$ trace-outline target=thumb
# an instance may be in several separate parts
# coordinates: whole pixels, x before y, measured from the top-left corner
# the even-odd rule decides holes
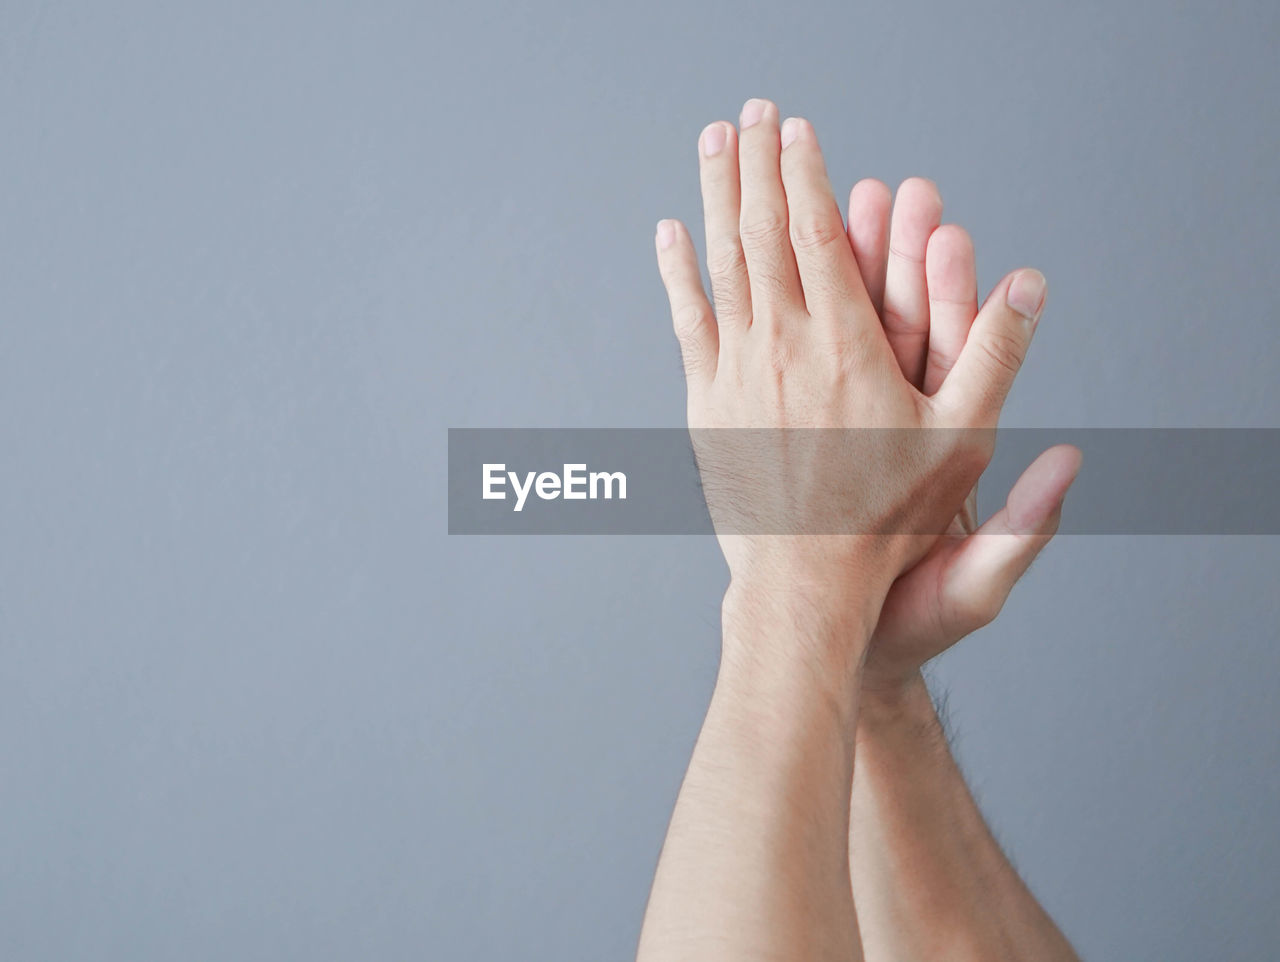
[[[961,353],[938,393],[945,404],[965,413],[965,420],[983,426],[994,427],[1005,399],[1022,364],[1044,305],[1046,290],[1045,277],[1037,270],[1028,268],[1011,273],[993,290],[975,319]]]
[[[1065,495],[1078,473],[1082,460],[1081,451],[1069,445],[1059,445],[1045,451],[1026,469],[1011,490],[1004,507],[961,543],[943,575],[941,591],[945,616],[957,622],[956,628],[968,633],[988,624],[999,614],[1013,587],[1057,531]]]

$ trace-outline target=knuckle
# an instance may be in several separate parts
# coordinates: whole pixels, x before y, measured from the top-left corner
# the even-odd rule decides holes
[[[742,247],[737,238],[722,238],[712,243],[709,247],[707,261],[708,272],[713,280],[728,281],[746,273],[746,262]]]
[[[748,294],[736,285],[722,285],[713,281],[712,286],[713,296],[716,307],[715,311],[720,324],[727,321],[738,322],[750,319],[751,311],[751,302]]]
[[[949,373],[954,365],[954,358],[950,352],[946,352],[935,346],[931,345],[928,350],[927,357],[927,364],[938,372],[939,375],[944,376]]]
[[[1025,353],[1025,346],[1019,338],[1006,332],[996,330],[988,332],[977,344],[988,364],[993,370],[1010,375],[1016,374],[1022,363]]]
[[[842,306],[848,303],[851,297],[848,285],[837,269],[825,264],[809,264],[802,271],[802,284],[810,312],[816,314],[821,313],[826,314],[831,313],[842,314]]]
[[[882,314],[882,327],[891,334],[914,335],[919,335],[928,332],[928,316],[921,317],[919,312],[909,310],[906,306],[895,303],[886,298]]]
[[[750,211],[744,211],[739,226],[739,234],[745,246],[761,246],[778,242],[786,235],[788,219],[785,211],[775,208],[762,208]]]
[[[672,310],[673,328],[678,338],[682,341],[693,339],[707,323],[709,319],[705,308],[696,304],[686,304]]]
[[[799,253],[818,253],[826,251],[838,243],[847,243],[847,237],[842,226],[830,218],[820,217],[800,217],[791,222],[790,231],[793,248]]]
[[[923,252],[903,247],[901,245],[890,242],[888,249],[889,255],[893,259],[899,260],[909,265],[916,267],[923,266],[926,262],[926,258]]]
[[[751,290],[761,296],[760,305],[766,305],[772,302],[781,302],[786,300],[793,289],[792,281],[781,265],[769,262],[761,264],[750,274]],[[757,307],[753,303],[753,310]]]

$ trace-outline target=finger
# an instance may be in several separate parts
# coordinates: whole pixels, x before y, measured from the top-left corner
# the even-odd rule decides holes
[[[945,225],[935,230],[928,241],[925,267],[929,304],[929,338],[923,390],[927,396],[935,393],[958,358],[978,310],[976,270],[973,244],[967,232],[957,225]]]
[[[1082,458],[1080,450],[1068,445],[1058,445],[1044,452],[1030,465],[1011,489],[1006,505],[961,544],[946,567],[940,585],[942,619],[961,634],[975,630],[996,618],[1014,586],[1057,531],[1064,497],[1078,473]]]
[[[893,197],[887,185],[875,179],[863,179],[851,189],[848,211],[848,235],[863,282],[877,315],[882,315],[884,301],[885,275],[888,252],[890,215]]]
[[[968,338],[949,375],[937,393],[937,397],[964,422],[979,427],[994,427],[1015,377],[1022,364],[1043,308],[1046,292],[1045,278],[1038,270],[1023,269],[1006,276],[987,299],[971,327]]]
[[[746,261],[754,324],[773,321],[785,313],[804,309],[800,282],[788,234],[788,209],[780,171],[780,137],[777,108],[771,101],[754,99],[744,105],[740,119],[739,156],[741,199],[739,233]]]
[[[704,212],[707,260],[716,315],[722,338],[730,338],[748,327],[751,319],[751,306],[746,265],[738,232],[740,205],[740,189],[736,130],[731,123],[717,122],[706,127],[699,138],[700,172]]]
[[[663,220],[658,223],[655,240],[659,269],[669,300],[674,329],[680,344],[686,376],[691,388],[708,383],[714,378],[717,364],[718,344],[716,326],[710,304],[703,289],[695,250],[687,230],[678,220]]]
[[[925,270],[926,248],[929,237],[941,224],[942,200],[936,187],[931,181],[921,178],[910,178],[900,185],[893,205],[888,251],[882,320],[890,344],[906,378],[917,387],[922,387],[929,333],[929,307]]]
[[[807,309],[812,316],[844,327],[851,323],[869,325],[875,321],[840,212],[835,201],[815,133],[809,121],[789,117],[781,128],[781,171],[788,209],[789,233]]]

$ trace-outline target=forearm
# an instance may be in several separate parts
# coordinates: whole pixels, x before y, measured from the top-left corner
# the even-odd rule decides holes
[[[943,958],[954,960],[1065,962],[1078,959],[1067,941],[1018,876],[991,835],[955,763],[923,680],[918,677],[898,691],[864,693],[857,728],[857,764],[853,783],[850,837],[852,883],[862,926],[862,944],[869,962]]]
[[[639,955],[641,962],[681,959],[769,960],[799,958],[845,962],[861,958],[848,869],[847,835],[857,706],[858,658],[832,654],[834,641],[852,630],[867,638],[866,620],[827,616],[839,606],[738,605],[726,600],[724,650],[717,685],[672,817],[646,915]]]

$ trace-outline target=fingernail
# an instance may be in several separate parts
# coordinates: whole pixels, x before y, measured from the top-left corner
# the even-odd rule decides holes
[[[780,137],[781,143],[781,147],[785,149],[798,138],[800,130],[800,121],[796,118],[787,118],[782,125]]]
[[[664,219],[658,222],[656,231],[657,243],[660,250],[666,250],[674,243],[676,235],[675,225],[673,221]]]
[[[726,142],[726,132],[724,124],[717,122],[706,127],[702,133],[701,140],[703,155],[711,158],[722,150]]]
[[[759,99],[752,99],[747,101],[741,111],[740,122],[741,129],[745,130],[759,122],[763,117],[766,107],[766,101]]]
[[[1028,269],[1019,272],[1012,281],[1007,292],[1007,302],[1010,307],[1029,321],[1037,318],[1043,306],[1046,290],[1046,280],[1039,270]]]

